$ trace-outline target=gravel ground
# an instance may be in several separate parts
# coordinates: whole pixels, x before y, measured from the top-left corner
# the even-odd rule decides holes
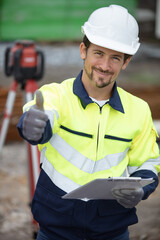
[[[22,141],[22,143],[16,143],[6,144],[3,148],[3,150],[0,156],[0,239],[7,240],[15,239],[16,240],[21,240],[19,239],[27,240],[31,239],[32,233],[32,223],[31,225],[32,220],[30,210],[28,205],[29,201],[27,167],[27,154],[25,149],[25,145]]]

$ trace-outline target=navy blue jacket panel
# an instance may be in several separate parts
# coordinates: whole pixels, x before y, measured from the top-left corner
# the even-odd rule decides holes
[[[65,193],[52,182],[42,168],[32,203],[32,211],[34,218],[40,225],[42,231],[46,233],[48,237],[52,239],[61,240],[63,239],[68,240],[93,239],[97,240],[112,239],[112,237],[118,236],[124,232],[130,224],[131,225],[137,223],[138,221],[135,208],[129,209],[122,207],[117,201],[113,200],[91,200],[87,202],[81,200],[77,200],[63,199],[61,198]]]

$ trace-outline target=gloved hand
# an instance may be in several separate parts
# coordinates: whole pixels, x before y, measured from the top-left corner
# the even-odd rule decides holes
[[[144,194],[144,192],[142,188],[137,188],[135,189],[114,189],[112,192],[113,196],[116,198],[117,202],[121,204],[123,207],[128,208],[132,208],[136,206],[142,199]]]
[[[38,89],[36,92],[36,104],[30,108],[30,109],[26,114],[23,121],[23,127],[22,131],[25,138],[29,140],[36,141],[40,140],[44,132],[44,131],[48,118],[47,114],[45,114],[43,107],[43,98],[42,94]]]

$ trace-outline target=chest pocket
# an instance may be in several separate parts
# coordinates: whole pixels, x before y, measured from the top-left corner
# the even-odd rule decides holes
[[[107,139],[120,141],[125,142],[131,142],[132,140],[133,139],[123,138],[110,135],[105,135],[104,138]]]
[[[116,151],[117,152],[122,152],[126,150],[126,149],[131,147],[132,141],[132,139],[130,138],[126,138],[117,136],[109,135],[105,135],[104,138],[104,143],[106,148],[109,149],[110,149],[111,153]]]
[[[67,132],[80,136],[86,137],[89,138],[93,138],[93,135],[86,133],[73,130],[66,127],[62,125],[59,127]]]

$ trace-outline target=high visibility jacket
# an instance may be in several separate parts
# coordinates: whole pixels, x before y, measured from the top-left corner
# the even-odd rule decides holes
[[[112,96],[106,104],[101,108],[90,99],[81,81],[81,74],[75,79],[70,79],[65,81],[60,84],[54,83],[46,85],[41,88],[44,98],[44,108],[49,117],[52,128],[53,135],[49,141],[39,146],[41,153],[41,160],[43,163],[42,167],[54,184],[66,192],[70,192],[78,187],[98,178],[102,178],[126,176],[128,170],[130,175],[139,170],[149,170],[157,174],[160,170],[160,166],[159,149],[156,143],[156,131],[153,125],[150,110],[147,103],[116,86],[115,84]],[[33,101],[24,106],[24,112],[35,102]]]
[[[147,178],[153,177],[155,182],[143,188],[144,192],[143,199],[146,199],[155,189],[158,184],[158,178],[157,174],[160,170],[160,164],[159,149],[156,143],[156,138],[157,134],[153,124],[150,111],[147,103],[121,89],[115,83],[112,95],[108,102],[101,108],[90,99],[81,81],[82,71],[76,79],[70,79],[65,81],[60,84],[55,83],[43,86],[40,90],[42,91],[44,98],[44,108],[49,117],[44,134],[41,140],[37,142],[27,140],[32,144],[39,144],[39,148],[41,152],[41,157],[42,167],[32,203],[32,212],[35,219],[39,224],[42,231],[47,235],[49,239],[65,240],[96,239],[110,239],[123,233],[129,225],[135,224],[138,221],[135,208],[125,208],[115,200],[91,200],[87,202],[79,200],[62,199],[61,196],[70,191],[96,178],[102,178],[126,176],[127,170],[130,176]],[[24,137],[22,132],[23,120],[27,110],[36,102],[32,101],[24,105],[24,113],[19,121],[18,128],[21,136]]]

